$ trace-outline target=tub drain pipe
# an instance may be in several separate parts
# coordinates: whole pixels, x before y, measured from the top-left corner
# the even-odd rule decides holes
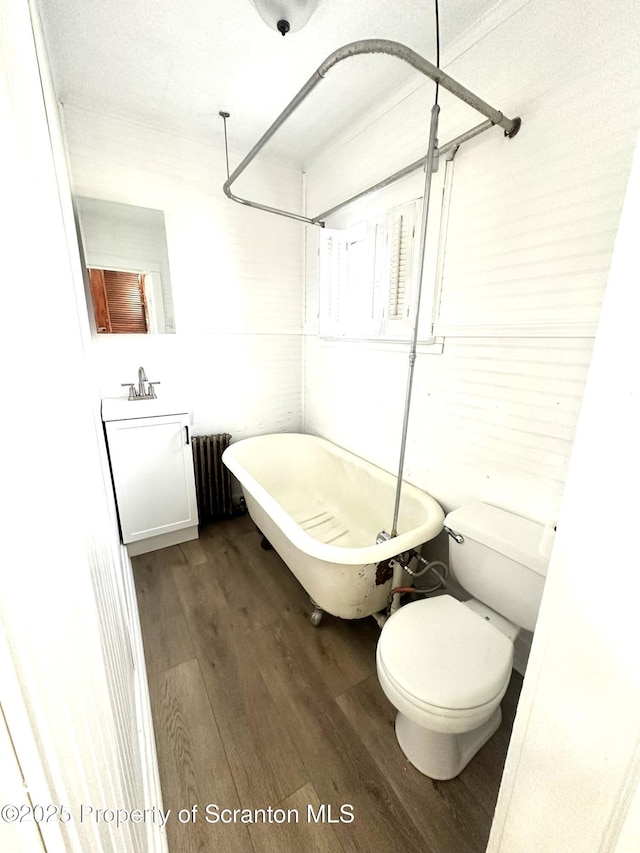
[[[391,566],[393,570],[392,581],[391,587],[394,592],[391,598],[390,615],[400,608],[400,593],[394,591],[403,586],[403,579],[404,567],[398,558],[391,561]]]
[[[409,357],[409,366],[402,433],[400,454],[391,537],[397,536],[397,527],[401,493],[408,425],[411,401],[414,368],[416,357],[422,288],[422,282],[425,263],[426,241],[431,185],[434,161],[437,149],[437,129],[440,106],[436,103],[432,106],[428,153],[425,166],[425,179],[419,253],[418,287],[415,311],[415,319],[411,341]],[[394,579],[394,586],[401,586]],[[400,599],[397,594],[394,599]]]

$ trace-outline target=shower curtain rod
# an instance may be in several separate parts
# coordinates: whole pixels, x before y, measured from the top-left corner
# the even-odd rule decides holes
[[[313,217],[309,217],[255,202],[237,196],[231,192],[231,187],[275,133],[326,75],[333,66],[345,59],[362,54],[381,53],[394,56],[406,62],[485,116],[487,120],[438,149],[438,154],[444,154],[495,125],[503,127],[505,136],[512,138],[520,130],[521,120],[518,116],[512,119],[505,116],[411,49],[397,42],[383,39],[365,39],[348,44],[338,49],[328,56],[254,146],[223,185],[223,191],[232,200],[244,205],[324,228],[324,218],[361,197],[377,191],[427,164],[427,156],[413,163],[360,193]]]

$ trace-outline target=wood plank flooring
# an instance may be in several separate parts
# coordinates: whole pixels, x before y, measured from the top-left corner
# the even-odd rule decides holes
[[[218,850],[228,853],[398,853],[478,853],[485,850],[522,679],[515,672],[503,704],[503,726],[457,778],[446,783],[428,780],[407,762],[397,744],[393,728],[395,711],[380,689],[375,671],[375,648],[380,629],[373,619],[343,621],[326,615],[318,629],[309,624],[309,598],[274,551],[264,551],[252,521],[247,516],[206,526],[197,540],[132,559],[143,635],[165,811],[171,809],[167,829],[170,853]]]

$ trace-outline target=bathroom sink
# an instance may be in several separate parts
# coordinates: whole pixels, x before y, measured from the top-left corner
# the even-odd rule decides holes
[[[174,399],[156,398],[130,400],[124,396],[117,398],[106,398],[102,400],[101,412],[103,422],[149,417],[156,417],[190,412],[190,407],[182,401]]]

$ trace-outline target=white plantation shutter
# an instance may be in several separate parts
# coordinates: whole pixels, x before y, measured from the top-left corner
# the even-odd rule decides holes
[[[391,321],[408,319],[409,311],[409,302],[412,267],[413,243],[415,219],[415,204],[405,205],[390,213],[388,219],[389,245],[388,318]]]
[[[344,299],[347,276],[347,246],[344,232],[326,229],[321,232],[319,255],[319,274],[321,285],[321,335],[330,337],[338,335],[343,314],[341,303]]]
[[[325,229],[321,232],[319,254],[320,310],[320,334],[324,337],[347,337],[361,339],[405,337],[410,325],[411,301],[411,282],[415,244],[416,201],[412,201],[381,215],[343,230]]]

